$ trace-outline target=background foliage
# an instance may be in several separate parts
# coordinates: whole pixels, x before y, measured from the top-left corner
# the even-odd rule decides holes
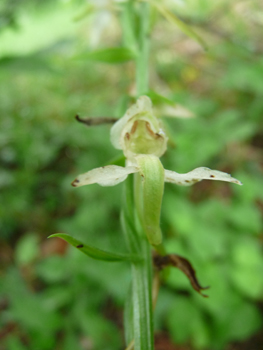
[[[36,1],[14,2],[4,1],[0,8],[0,80],[0,160],[1,164],[0,181],[1,198],[0,211],[0,248],[1,270],[0,299],[0,350],[97,349],[119,349],[123,348],[122,309],[130,281],[129,266],[122,263],[109,264],[92,260],[67,246],[60,240],[46,240],[47,236],[55,232],[66,232],[85,242],[114,251],[125,249],[119,222],[122,185],[105,188],[94,185],[78,189],[71,188],[70,183],[77,174],[108,163],[120,154],[110,145],[108,125],[88,129],[74,121],[74,115],[121,117],[134,90],[134,67],[132,61],[117,66],[85,59],[92,50],[121,45],[120,29],[117,19],[118,12],[110,1],[104,6],[102,2],[63,1],[41,4]],[[208,299],[204,299],[190,289],[189,283],[179,271],[172,270],[164,278],[156,310],[157,349],[167,348],[176,349],[175,344],[183,344],[189,348],[226,349],[258,332],[254,342],[262,340],[262,297],[263,293],[262,220],[263,200],[262,183],[263,121],[262,80],[263,68],[261,30],[263,20],[260,1],[165,1],[170,8],[202,36],[210,49],[205,53],[197,43],[155,12],[152,17],[154,26],[150,69],[152,90],[191,110],[197,117],[164,120],[170,140],[169,150],[162,159],[166,169],[184,172],[203,166],[230,172],[245,184],[242,188],[214,182],[202,182],[191,188],[181,188],[166,184],[162,213],[162,224],[167,251],[185,256],[193,263],[202,284],[210,286]]]

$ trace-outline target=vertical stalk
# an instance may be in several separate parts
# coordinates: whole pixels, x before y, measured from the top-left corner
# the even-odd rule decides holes
[[[151,247],[147,240],[139,219],[137,215],[137,209],[135,206],[136,191],[134,191],[132,177],[130,177],[125,181],[124,202],[123,201],[122,223],[123,229],[126,237],[128,248],[131,253],[138,254],[142,257],[142,261],[131,264],[132,272],[132,294],[131,292],[132,315],[129,315],[130,319],[126,322],[125,326],[133,329],[126,329],[126,332],[133,335],[126,340],[129,342],[134,339],[134,350],[153,350],[153,324],[152,301],[152,266]],[[130,346],[127,348],[132,349],[133,347]]]
[[[127,349],[133,349],[132,344],[134,340],[134,350],[153,350],[154,346],[153,333],[152,289],[152,283],[153,281],[151,247],[147,239],[141,223],[142,210],[141,181],[140,174],[136,174],[133,182],[131,176],[126,180],[122,216],[122,225],[130,252],[138,254],[142,257],[142,261],[137,263],[132,263],[132,278],[131,313],[128,309],[125,325],[128,343],[131,342]],[[149,21],[150,5],[147,3],[139,3],[132,0],[124,4],[122,17],[123,37],[124,43],[129,47],[136,50],[137,55],[136,62],[136,91],[138,97],[148,91],[149,77],[148,69],[149,49]]]
[[[125,313],[125,324],[126,342],[129,343],[128,349],[132,349],[134,344],[134,350],[153,350],[154,346],[153,335],[152,289],[152,264],[151,247],[147,239],[141,223],[142,210],[141,181],[140,175],[136,174],[134,180],[130,177],[126,179],[124,195],[123,210],[121,218],[123,230],[126,237],[128,247],[131,253],[139,254],[142,258],[142,262],[132,263],[132,285],[131,298]],[[149,83],[148,63],[149,55],[149,21],[150,5],[146,3],[140,3],[131,0],[123,4],[122,22],[123,38],[124,44],[132,49],[136,50],[137,55],[136,62],[136,92],[138,97],[147,92]]]
[[[148,69],[149,61],[149,57],[150,35],[149,31],[150,29],[150,5],[147,3],[141,3],[139,10],[139,25],[138,48],[138,55],[136,61],[136,82],[137,96],[140,96],[148,91],[149,79],[149,73]]]
[[[137,222],[137,230],[140,231],[140,248],[143,259],[143,263],[139,264],[133,264],[132,268],[133,288],[133,295],[134,331],[135,350],[150,350],[154,349],[153,330],[152,292],[152,284],[153,280],[152,275],[152,263],[151,248],[142,227],[140,218],[142,207],[142,199],[141,192],[142,192],[140,175],[135,173],[134,178],[134,190],[135,206]],[[150,40],[149,25],[150,5],[147,3],[139,3],[139,14],[138,55],[136,61],[136,85],[137,97],[147,92],[149,88],[149,73],[148,69],[149,63],[149,48]]]
[[[153,281],[152,262],[151,247],[147,239],[143,228],[141,219],[140,219],[142,207],[142,195],[141,197],[142,187],[141,176],[138,174],[134,174],[134,194],[135,216],[136,230],[139,237],[139,246],[140,254],[143,258],[143,262],[132,264],[133,298],[134,330],[135,350],[152,350],[154,346],[153,335],[153,321],[152,298],[152,285]]]
[[[141,244],[141,252],[143,255],[143,263],[132,264],[133,302],[134,331],[134,350],[153,350],[153,326],[152,303],[152,277],[151,254],[151,250],[148,242],[144,239]]]

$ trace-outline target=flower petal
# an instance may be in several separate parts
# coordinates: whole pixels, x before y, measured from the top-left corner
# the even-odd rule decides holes
[[[80,175],[72,182],[72,186],[77,187],[90,184],[97,183],[102,186],[113,186],[123,181],[127,178],[128,174],[134,173],[140,170],[134,166],[122,167],[114,165],[108,165],[108,166],[96,168],[86,173]]]
[[[165,170],[165,182],[169,182],[184,186],[187,186],[192,185],[200,181],[205,179],[208,180],[216,180],[229,182],[239,184],[237,185],[242,185],[242,183],[238,180],[232,177],[230,174],[215,170],[212,170],[208,168],[204,167],[200,167],[193,170],[185,174],[180,174],[173,171],[167,170]]]

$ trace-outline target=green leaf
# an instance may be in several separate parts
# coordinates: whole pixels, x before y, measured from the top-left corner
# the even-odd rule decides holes
[[[245,237],[240,237],[238,242],[236,242],[232,249],[232,259],[234,264],[229,272],[229,275],[235,287],[239,289],[241,293],[251,298],[259,298],[262,293],[263,285],[263,278],[262,274],[263,262],[261,250],[257,240],[250,237],[251,238]]]
[[[26,348],[21,342],[21,341],[18,336],[12,335],[10,335],[7,339],[6,344],[9,350],[26,350]]]
[[[39,249],[38,238],[35,234],[31,233],[28,233],[21,238],[18,243],[15,250],[15,259],[19,266],[20,265],[26,265],[31,263],[38,257],[39,253]]]
[[[49,283],[61,282],[67,280],[69,277],[69,267],[63,256],[55,255],[51,255],[40,261],[36,267],[36,272],[38,276],[46,282]]]
[[[89,3],[87,4],[86,4],[80,13],[74,17],[74,21],[76,21],[76,22],[86,18],[87,17],[93,13],[94,13],[95,9],[96,9],[94,5]]]
[[[167,317],[167,325],[169,330],[172,337],[172,340],[179,344],[185,343],[188,339],[192,337],[194,332],[194,324],[198,323],[203,323],[202,316],[199,308],[196,307],[191,299],[185,297],[177,296],[173,303],[169,306]]]
[[[159,94],[153,90],[149,90],[146,94],[152,101],[154,106],[155,105],[164,104],[164,103],[172,106],[175,106],[176,104],[174,101],[164,96]]]
[[[207,50],[207,46],[203,39],[188,25],[180,19],[177,16],[162,5],[154,1],[153,0],[153,4],[158,10],[167,20],[173,24],[174,24],[183,32],[188,36],[195,40],[196,41],[206,50]]]
[[[58,237],[63,239],[70,244],[85,254],[94,259],[99,260],[115,262],[120,261],[137,261],[137,262],[141,260],[140,257],[134,255],[126,254],[122,254],[109,252],[84,244],[78,240],[72,237],[67,234],[59,233],[51,235],[48,238]]]
[[[85,52],[75,57],[78,59],[83,59],[93,61],[108,63],[115,64],[126,62],[132,60],[136,58],[136,56],[135,52],[127,48],[123,47],[112,47],[114,48],[110,48],[98,50],[90,52]]]
[[[244,340],[251,336],[253,334],[261,327],[262,323],[262,319],[259,311],[256,306],[247,302],[243,302],[243,303],[238,305],[234,311],[229,319],[229,325],[228,330],[230,334],[233,339]],[[244,320],[246,320],[246,326],[244,326]]]
[[[26,55],[11,55],[5,56],[0,58],[0,67],[5,70],[5,69],[9,69],[13,71],[21,71],[25,72],[42,71],[52,72],[54,73],[56,72],[55,68],[51,65],[46,57],[39,52],[39,53],[30,54]]]
[[[153,104],[159,115],[160,116],[164,117],[189,118],[195,117],[194,113],[192,111],[185,107],[164,96],[161,95],[152,90],[150,90],[145,94],[152,99]]]

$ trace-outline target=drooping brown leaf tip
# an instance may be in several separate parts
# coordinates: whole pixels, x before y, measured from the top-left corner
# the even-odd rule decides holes
[[[156,268],[160,270],[166,267],[167,267],[171,266],[176,267],[182,271],[186,276],[189,280],[194,290],[195,290],[201,295],[204,297],[208,297],[208,296],[202,293],[202,290],[208,289],[210,287],[202,287],[197,279],[195,270],[192,265],[187,259],[175,254],[170,254],[165,256],[155,255],[153,259],[154,259],[154,264]]]
[[[82,123],[88,126],[95,126],[105,124],[111,124],[115,123],[118,119],[114,118],[103,117],[89,118],[82,118],[78,115],[76,115],[75,118],[78,122]]]

